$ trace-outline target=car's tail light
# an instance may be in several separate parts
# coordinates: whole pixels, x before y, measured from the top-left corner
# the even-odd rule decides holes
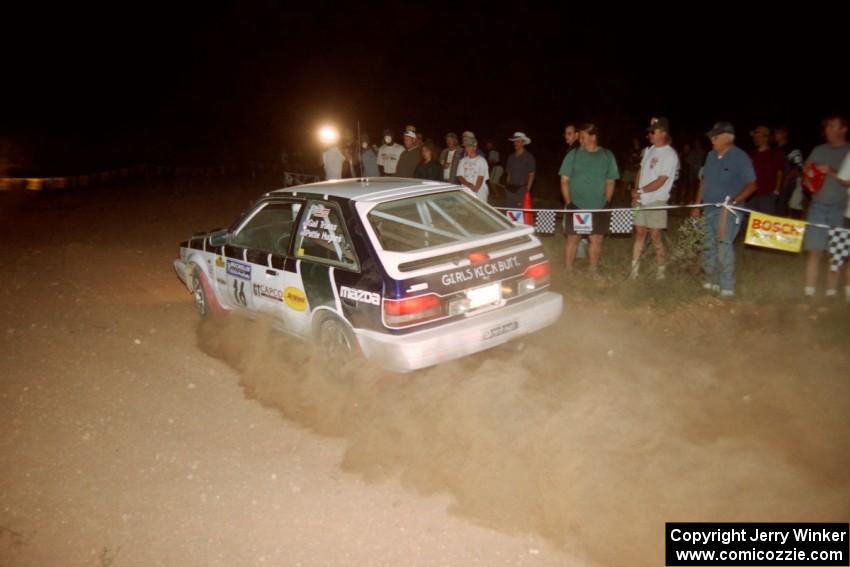
[[[548,280],[551,270],[550,263],[547,261],[546,261],[528,267],[525,271],[525,275],[537,279],[544,279]]]
[[[526,269],[524,273],[525,277],[518,282],[518,294],[521,295],[533,291],[549,284],[550,280],[551,267],[549,261],[545,261],[531,266]]]
[[[427,294],[406,299],[396,300],[385,299],[383,305],[385,322],[389,327],[401,327],[439,317],[443,314],[443,305],[441,299],[433,294]]]

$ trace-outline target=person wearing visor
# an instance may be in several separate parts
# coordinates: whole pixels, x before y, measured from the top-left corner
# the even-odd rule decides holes
[[[458,169],[458,178],[459,183],[468,188],[482,201],[486,203],[489,195],[489,188],[487,182],[489,178],[489,168],[486,159],[478,153],[478,147],[477,138],[470,136],[464,136],[464,148],[466,155],[460,162]]]
[[[411,125],[405,127],[403,140],[404,144],[404,149],[399,156],[395,176],[406,178],[414,178],[416,168],[422,160],[421,146],[417,142],[417,135],[416,128]]]
[[[662,231],[667,228],[667,210],[653,208],[666,206],[669,201],[673,185],[679,166],[678,153],[670,146],[669,121],[665,118],[653,118],[647,130],[652,144],[643,154],[632,192],[632,207],[637,207],[634,218],[635,232],[630,278],[634,279],[638,277],[640,259],[643,253],[647,235],[649,235],[655,251],[656,263],[656,279],[661,280],[665,278],[665,266],[666,252],[662,237]]]

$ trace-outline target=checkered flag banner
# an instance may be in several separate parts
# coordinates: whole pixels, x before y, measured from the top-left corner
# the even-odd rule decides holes
[[[610,222],[609,231],[612,234],[625,234],[633,232],[633,212],[629,209],[616,209],[612,211]]]
[[[832,272],[838,272],[847,257],[850,256],[850,230],[839,228],[831,228],[829,232],[830,240],[829,239],[830,268]]]
[[[556,210],[538,210],[535,215],[535,230],[537,233],[550,234],[554,234],[556,231]]]

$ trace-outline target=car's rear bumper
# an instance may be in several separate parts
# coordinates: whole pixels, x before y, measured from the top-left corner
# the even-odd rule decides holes
[[[388,369],[400,372],[406,372],[426,367],[488,349],[541,329],[554,323],[561,315],[563,302],[562,295],[552,292],[546,292],[510,306],[436,328],[404,335],[394,335],[362,330],[355,331],[362,351],[367,358]]]

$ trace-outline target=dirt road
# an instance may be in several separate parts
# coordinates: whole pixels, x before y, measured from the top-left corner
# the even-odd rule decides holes
[[[0,266],[5,280],[0,297],[0,565],[658,565],[665,521],[847,521],[850,510],[850,386],[846,337],[819,342],[811,312],[789,314],[786,308],[700,300],[663,313],[584,298],[556,280],[567,297],[567,314],[556,327],[534,338],[523,351],[504,349],[402,378],[358,365],[331,376],[317,374],[302,346],[268,333],[263,325],[235,319],[200,326],[189,297],[170,269],[179,241],[196,231],[227,225],[260,189],[233,187],[133,187],[64,196],[0,193]]]

